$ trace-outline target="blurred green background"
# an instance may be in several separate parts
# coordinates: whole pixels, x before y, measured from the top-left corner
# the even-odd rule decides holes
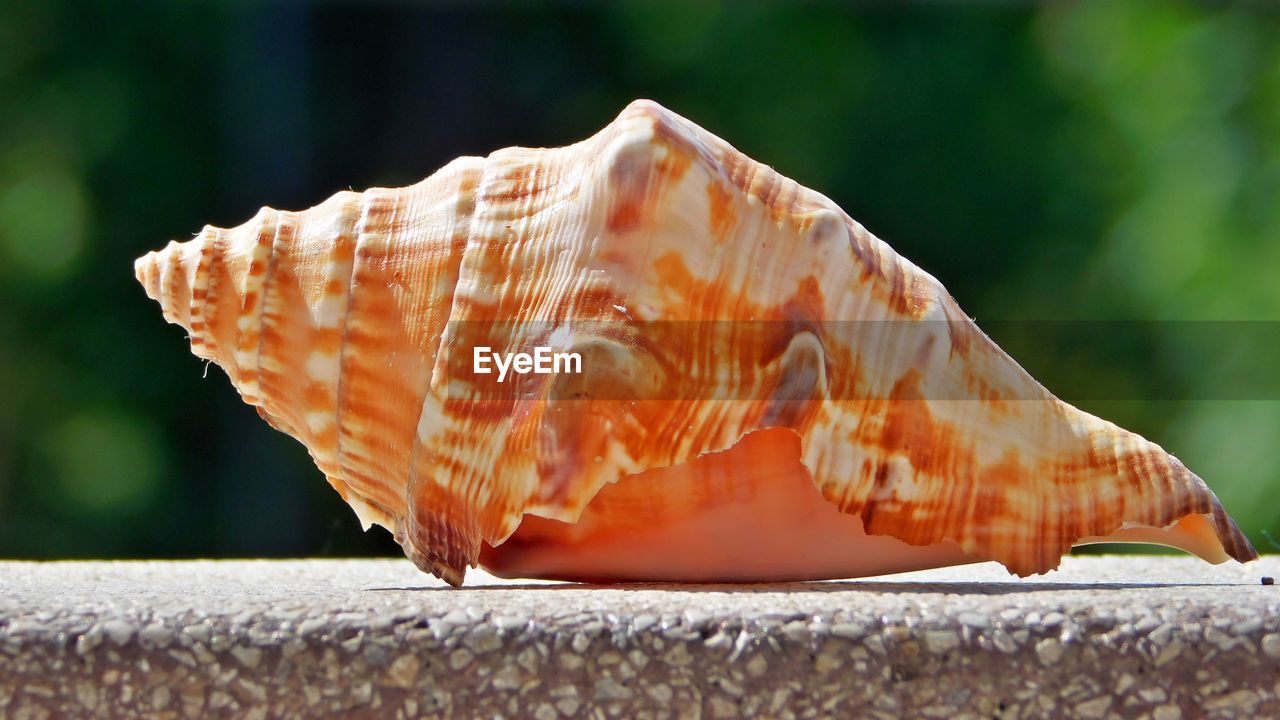
[[[292,210],[313,205],[339,189],[412,183],[460,154],[484,154],[506,145],[562,145],[591,135],[636,96],[657,99],[786,174],[824,193],[948,287],[962,306],[1054,391],[1167,447],[1205,478],[1262,551],[1270,548],[1261,531],[1280,525],[1280,393],[1249,389],[1273,386],[1275,356],[1255,350],[1223,366],[1213,352],[1185,350],[1192,325],[1238,335],[1280,319],[1280,16],[1261,5],[1105,4],[656,4],[598,7],[587,4],[443,6],[370,2],[76,2],[9,0],[0,4],[0,557],[335,555],[396,552],[385,531],[364,533],[294,440],[271,430],[238,398],[219,369],[206,369],[133,280],[132,258],[212,224],[239,225],[264,204]],[[1019,334],[1010,320],[1135,321],[1077,340]],[[1226,367],[1249,373],[1229,396],[1213,392]]]

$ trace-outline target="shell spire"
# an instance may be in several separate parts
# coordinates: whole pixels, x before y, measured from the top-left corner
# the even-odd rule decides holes
[[[1157,542],[1185,549],[1213,562],[1257,555],[1205,483],[1159,446],[1058,400],[1005,354],[963,313],[938,281],[900,256],[824,197],[756,163],[707,131],[650,101],[636,101],[593,138],[560,149],[502,149],[485,158],[462,157],[413,187],[341,193],[306,212],[263,210],[244,226],[212,229],[137,260],[135,275],[169,320],[187,328],[194,353],[223,367],[242,396],[273,426],[298,438],[363,522],[389,527],[415,564],[457,586],[477,562],[502,574],[595,579],[752,580],[844,577],[995,559],[1020,576],[1047,571],[1074,545],[1102,541]],[[482,351],[540,348],[579,357],[580,371],[514,374],[504,382],[479,368]]]

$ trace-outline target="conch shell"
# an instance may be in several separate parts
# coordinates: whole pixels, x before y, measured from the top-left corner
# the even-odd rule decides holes
[[[1157,445],[1056,399],[985,336],[934,278],[902,258],[826,198],[753,161],[704,129],[650,101],[636,101],[595,137],[558,149],[507,148],[485,158],[462,157],[410,188],[342,192],[308,211],[264,210],[236,229],[205,228],[192,242],[173,243],[136,261],[136,276],[170,321],[188,329],[193,353],[223,367],[242,396],[273,426],[303,441],[320,469],[364,523],[387,526],[416,565],[457,586],[477,562],[502,575],[601,580],[729,581],[838,578],[995,559],[1019,576],[1049,571],[1073,545],[1106,540],[1165,543],[1213,561],[1253,559],[1257,554],[1205,483]],[[545,346],[579,355],[581,373],[514,374],[501,384],[471,363],[480,346],[515,351]]]

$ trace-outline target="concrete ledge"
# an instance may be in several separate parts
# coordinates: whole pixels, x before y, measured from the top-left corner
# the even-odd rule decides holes
[[[1060,572],[1021,582],[989,564],[861,581],[751,586],[591,586],[503,581],[473,572],[463,590],[452,591],[403,561],[0,562],[0,717],[306,717],[330,713],[353,717],[584,717],[1002,717],[1280,717],[1280,586],[1263,586],[1261,575],[1280,576],[1280,558],[1214,568],[1192,558],[1068,558]]]

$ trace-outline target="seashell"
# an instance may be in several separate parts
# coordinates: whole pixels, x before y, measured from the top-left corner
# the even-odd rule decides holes
[[[170,321],[188,329],[193,353],[217,363],[268,423],[304,442],[321,471],[364,523],[387,526],[415,564],[457,586],[477,563],[501,575],[600,580],[746,581],[841,578],[994,559],[1021,576],[1051,570],[1073,545],[1102,541],[1161,542],[1215,562],[1253,559],[1257,554],[1205,483],[1157,445],[1056,399],[983,334],[933,277],[906,261],[824,197],[754,162],[711,133],[650,101],[636,101],[593,138],[559,149],[507,148],[485,158],[462,157],[412,187],[340,193],[308,211],[263,210],[239,228],[214,228],[137,260],[136,276]],[[511,350],[545,345],[579,354],[581,373],[517,374],[502,384],[470,363],[480,345]]]

